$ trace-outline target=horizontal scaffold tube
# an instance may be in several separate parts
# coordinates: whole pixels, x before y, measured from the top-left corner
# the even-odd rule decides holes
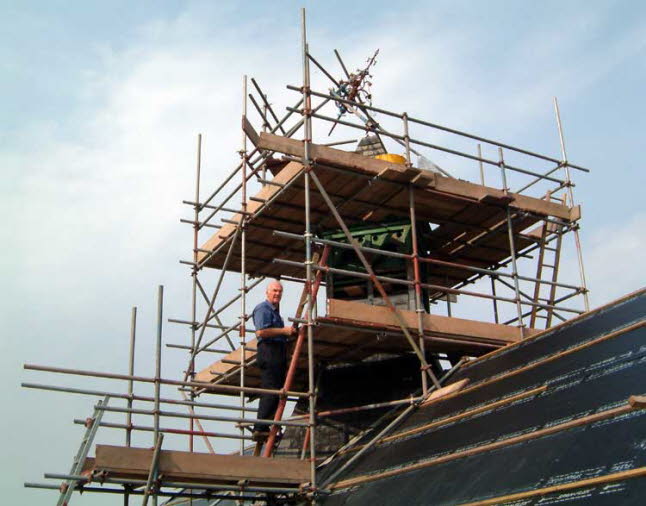
[[[533,152],[496,141],[471,134],[437,124],[432,123],[406,115],[408,121],[447,132],[506,149],[554,163],[562,163],[562,161],[537,153]],[[309,93],[320,98],[327,98],[331,100],[366,109],[403,120],[405,114],[390,111],[365,104],[360,104],[356,102],[327,94],[310,90]],[[568,163],[568,166],[585,172],[590,172],[589,169],[576,165]],[[293,91],[303,91],[299,87],[288,85],[287,88]]]
[[[198,482],[175,480],[165,480],[160,475],[160,483],[164,486],[174,488],[213,490],[218,490],[237,491],[241,489],[251,492],[297,493],[301,489],[293,487],[259,486],[252,486],[243,484],[239,485],[219,484],[210,484]],[[138,479],[106,477],[102,481],[119,484],[145,485],[146,481]],[[81,475],[77,475],[46,473],[44,477],[50,479],[72,479],[78,481],[87,481],[89,477]]]
[[[451,288],[444,286],[424,283],[420,283],[420,287],[446,293],[457,294],[507,302],[516,303],[516,300],[508,298]],[[370,274],[329,267],[323,267],[312,265],[313,269],[365,279],[371,279]],[[556,309],[560,311],[569,312],[579,314],[584,312],[578,309],[570,308],[556,307],[524,300],[520,300],[520,304],[539,307]],[[383,276],[374,276],[379,280],[389,283],[414,286],[414,281],[405,280]],[[291,266],[304,268],[304,263],[285,259],[275,258],[273,262]]]
[[[458,156],[476,161],[483,162],[498,167],[500,166],[500,162],[481,157],[449,148],[434,144],[429,143],[409,137],[408,142]],[[565,181],[556,178],[515,166],[505,164],[505,168],[516,172],[521,173],[564,185]],[[361,130],[367,130],[366,126],[357,124],[332,117],[313,113],[311,116],[315,118],[343,125]],[[378,133],[399,141],[405,141],[406,137],[381,130]]]
[[[290,421],[277,421],[265,419],[258,419],[234,417],[228,417],[198,414],[193,414],[167,411],[159,410],[159,416],[171,418],[179,418],[198,419],[216,421],[254,424],[258,423],[276,425],[283,425],[301,427],[306,427],[307,423],[302,423]],[[98,410],[121,413],[129,413],[143,415],[152,415],[156,414],[156,410],[148,410],[132,408],[125,408],[106,406],[100,406],[98,405],[94,407]]]
[[[103,391],[73,388],[31,383],[21,383],[21,387],[26,388],[77,394],[101,397],[109,396],[113,398],[129,399],[146,402],[155,402],[154,397],[150,397],[133,394],[126,394]],[[190,401],[186,401],[164,398],[160,398],[159,403],[190,406],[238,411],[242,409],[234,405],[219,404]],[[254,409],[246,408],[246,411],[255,411]]]
[[[257,496],[242,496],[237,494],[234,496],[230,495],[218,494],[207,492],[200,494],[194,494],[182,492],[172,492],[156,491],[154,495],[175,498],[213,499],[234,499],[253,501],[257,500]],[[123,495],[125,490],[121,489],[99,487],[83,487],[81,490],[85,493],[89,492],[98,493]],[[25,482],[23,486],[26,488],[31,488],[53,490],[61,490],[59,485]],[[133,490],[128,492],[129,495],[143,495],[146,493],[142,490]],[[134,483],[132,481],[122,480],[124,484]],[[199,490],[200,487],[194,487],[190,490]],[[111,483],[117,483],[117,480],[110,480]],[[141,485],[146,486],[145,482]],[[139,480],[133,480],[138,482]],[[201,488],[205,488],[203,485]]]
[[[418,256],[418,260],[423,262],[466,270],[491,276],[514,278],[513,274],[509,273],[495,271],[490,269],[481,268],[427,257]],[[415,257],[411,254],[406,254],[358,245],[359,249],[370,253],[408,260],[412,260]],[[552,285],[573,290],[580,291],[581,288],[573,285],[545,280],[519,275],[517,279],[534,282],[540,281],[543,284]],[[314,237],[311,238],[312,242],[324,245],[329,245],[345,249],[353,249],[353,246],[347,243]],[[274,230],[274,235],[292,239],[304,240],[304,235],[278,230]]]
[[[267,389],[251,387],[242,387],[231,385],[224,385],[202,382],[195,382],[174,380],[161,378],[157,380],[155,378],[149,377],[131,375],[72,369],[31,364],[24,364],[24,370],[31,370],[64,374],[122,380],[131,380],[146,383],[154,383],[157,381],[161,384],[190,387],[208,390],[224,392],[244,392],[254,394],[273,394],[286,395],[301,398],[306,398],[310,395],[306,392],[298,392],[292,391],[284,392],[280,390]]]
[[[252,436],[242,436],[239,434],[233,434],[214,432],[189,430],[170,428],[159,428],[160,432],[172,434],[187,435],[211,437],[216,437],[230,439],[238,439],[251,440]],[[122,424],[101,421],[98,426],[102,427],[147,432],[154,432],[155,428],[151,426],[146,426]],[[75,419],[73,423],[80,425],[85,425],[88,421],[84,419]],[[197,415],[193,418],[199,418]]]

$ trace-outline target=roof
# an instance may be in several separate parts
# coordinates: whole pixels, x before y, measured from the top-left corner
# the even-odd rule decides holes
[[[334,475],[357,451],[350,451],[333,461],[320,475],[321,483],[332,492],[321,501],[324,505],[383,504],[623,504],[641,504],[646,490],[646,398],[638,396],[645,391],[646,363],[646,288],[609,305],[477,360],[460,370],[451,381],[471,380],[466,388],[415,411],[375,446],[338,475]]]

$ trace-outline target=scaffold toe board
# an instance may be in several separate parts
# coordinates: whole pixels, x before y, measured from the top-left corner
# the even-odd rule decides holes
[[[513,193],[425,171],[323,146],[312,145],[315,171],[343,219],[352,224],[375,224],[394,216],[409,217],[410,210],[407,186],[413,184],[417,219],[434,224],[430,234],[430,245],[435,258],[474,267],[488,268],[511,256],[508,237],[507,205],[512,212],[512,229],[515,235],[514,248],[517,253],[538,241],[537,236],[523,233],[545,218],[571,223],[580,218],[579,207],[571,208],[560,203]],[[274,235],[275,230],[300,234],[305,206],[302,164],[293,161],[285,164],[270,182],[247,202],[245,226],[249,232],[246,242],[246,271],[252,275],[304,277],[304,267],[275,263],[275,259],[303,261],[303,240]],[[238,212],[226,220],[217,233],[203,244],[197,261],[209,267],[222,268],[243,214]],[[310,209],[316,232],[335,229],[339,226],[319,192],[311,192]],[[454,286],[468,278],[472,272],[449,266],[435,266],[428,283],[444,286]],[[259,137],[260,148],[296,155],[302,152],[302,142],[269,134],[262,133]],[[235,241],[227,270],[240,272],[242,257],[239,241]]]
[[[305,483],[309,478],[309,463],[300,459],[277,458],[270,459],[248,456],[195,453],[181,451],[161,450],[158,465],[158,474],[168,481],[199,483],[236,483],[240,480],[247,480],[249,485],[256,484],[278,484],[291,485]],[[95,459],[87,459],[84,472],[106,472],[108,477],[124,479],[146,479],[150,471],[154,449],[101,445],[97,445]]]
[[[394,315],[389,308],[350,301],[329,299],[327,303],[327,316],[316,318],[316,327],[314,337],[314,349],[318,360],[329,364],[359,361],[375,354],[398,354],[410,352],[411,348],[401,332]],[[445,316],[424,314],[423,323],[427,350],[460,353],[478,356],[520,340],[520,333],[517,327]],[[234,385],[239,383],[241,349],[239,348],[198,372],[194,381]],[[250,387],[260,387],[260,372],[255,363],[256,352],[247,351],[245,357],[245,384]],[[295,389],[305,388],[307,379],[307,359],[305,355],[298,360]],[[400,314],[410,330],[416,333],[417,325],[417,314],[413,311],[401,310]],[[525,336],[536,334],[536,329],[524,329]],[[253,340],[246,345],[255,350],[258,341]],[[288,351],[290,356],[293,350],[293,343]]]

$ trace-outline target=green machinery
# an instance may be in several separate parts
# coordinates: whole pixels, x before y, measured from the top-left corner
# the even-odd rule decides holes
[[[412,228],[410,221],[397,218],[380,224],[357,225],[349,228],[352,236],[360,246],[399,253],[409,254],[413,253]],[[326,281],[328,298],[352,300],[365,300],[370,304],[381,297],[370,280],[336,273],[329,273]],[[376,275],[405,280],[414,280],[414,276],[412,263],[403,259],[364,251],[364,254],[370,263]],[[353,249],[333,248],[328,263],[330,267],[362,273],[367,272]],[[415,310],[414,287],[406,285],[386,282],[381,282],[387,294],[399,306]],[[427,253],[429,246],[428,234],[430,230],[428,223],[417,222],[418,248],[421,254]],[[324,239],[347,243],[347,239],[343,231],[337,229],[321,233]],[[421,262],[420,269],[421,282],[425,282],[428,276],[429,265]],[[422,304],[428,312],[428,294],[423,293]]]

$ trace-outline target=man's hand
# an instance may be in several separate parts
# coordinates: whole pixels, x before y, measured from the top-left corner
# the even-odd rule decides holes
[[[292,336],[297,334],[297,330],[295,326],[288,326],[290,327],[285,327],[283,328],[283,332],[285,336]]]

